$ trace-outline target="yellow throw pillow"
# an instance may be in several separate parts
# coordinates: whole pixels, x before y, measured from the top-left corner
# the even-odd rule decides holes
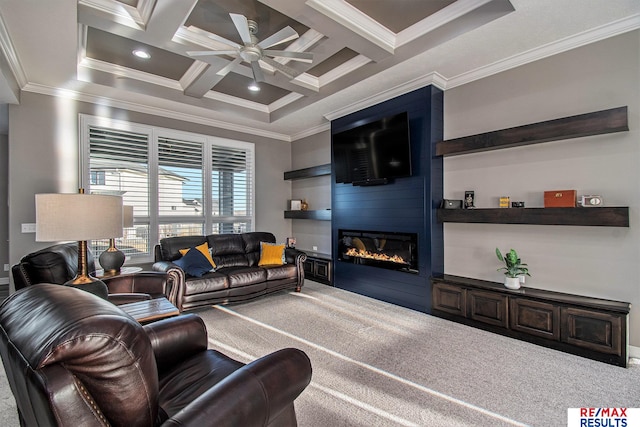
[[[284,254],[285,244],[272,244],[264,242],[261,242],[261,252],[260,259],[258,264],[259,266],[268,265],[284,265]]]
[[[209,251],[209,248],[207,242],[204,243],[195,247],[195,248],[203,254],[211,264],[213,270],[217,267]],[[179,251],[182,256],[183,256],[191,249],[189,248],[185,249],[180,249]]]

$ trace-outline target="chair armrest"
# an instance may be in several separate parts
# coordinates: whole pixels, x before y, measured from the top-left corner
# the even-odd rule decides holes
[[[127,293],[145,293],[154,297],[167,296],[170,292],[168,281],[168,277],[166,273],[154,271],[141,271],[141,272],[104,278],[101,280],[106,284],[110,294]]]
[[[159,372],[174,367],[176,363],[189,357],[194,354],[206,350],[208,345],[206,328],[201,318],[194,314],[186,314],[180,316],[159,320],[143,326],[151,342]]]
[[[310,383],[312,372],[310,360],[304,352],[298,349],[286,348],[267,355],[240,368],[211,388],[163,424],[163,426],[200,426],[204,425],[227,426],[239,426],[268,425],[283,413]]]
[[[108,300],[112,303],[116,305],[120,305],[125,304],[146,300],[150,300],[152,298],[151,295],[143,293],[109,293],[108,296]]]

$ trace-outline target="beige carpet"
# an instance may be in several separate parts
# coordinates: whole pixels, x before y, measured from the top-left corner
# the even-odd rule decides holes
[[[283,347],[302,348],[311,359],[314,372],[311,384],[296,401],[299,426],[339,426],[566,426],[568,407],[640,407],[640,365],[634,365],[627,369],[612,366],[489,333],[313,282],[307,281],[301,293],[282,292],[242,304],[216,307],[197,312],[207,323],[211,347],[246,362]],[[4,376],[0,370],[0,425],[10,427],[19,425],[15,416],[15,405]]]

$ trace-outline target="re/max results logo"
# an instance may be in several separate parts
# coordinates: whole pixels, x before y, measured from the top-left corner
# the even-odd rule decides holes
[[[568,427],[627,427],[640,426],[640,408],[596,408],[587,407],[583,408],[568,408]]]

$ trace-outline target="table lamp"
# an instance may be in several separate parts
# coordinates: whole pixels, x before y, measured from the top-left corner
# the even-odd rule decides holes
[[[123,215],[122,200],[121,196],[101,195],[86,195],[81,188],[79,194],[35,194],[36,214],[36,242],[78,241],[78,270],[76,276],[64,285],[77,287],[93,293],[106,299],[108,294],[107,286],[103,282],[89,275],[87,261],[87,240],[106,239],[122,233]]]
[[[115,275],[120,273],[121,268],[125,261],[125,254],[116,247],[115,237],[109,238],[109,248],[102,252],[99,257],[99,262],[104,271],[104,275]],[[123,222],[120,231],[117,235],[118,237],[122,237],[124,228],[128,228],[133,227],[133,206],[124,205],[123,208]]]

